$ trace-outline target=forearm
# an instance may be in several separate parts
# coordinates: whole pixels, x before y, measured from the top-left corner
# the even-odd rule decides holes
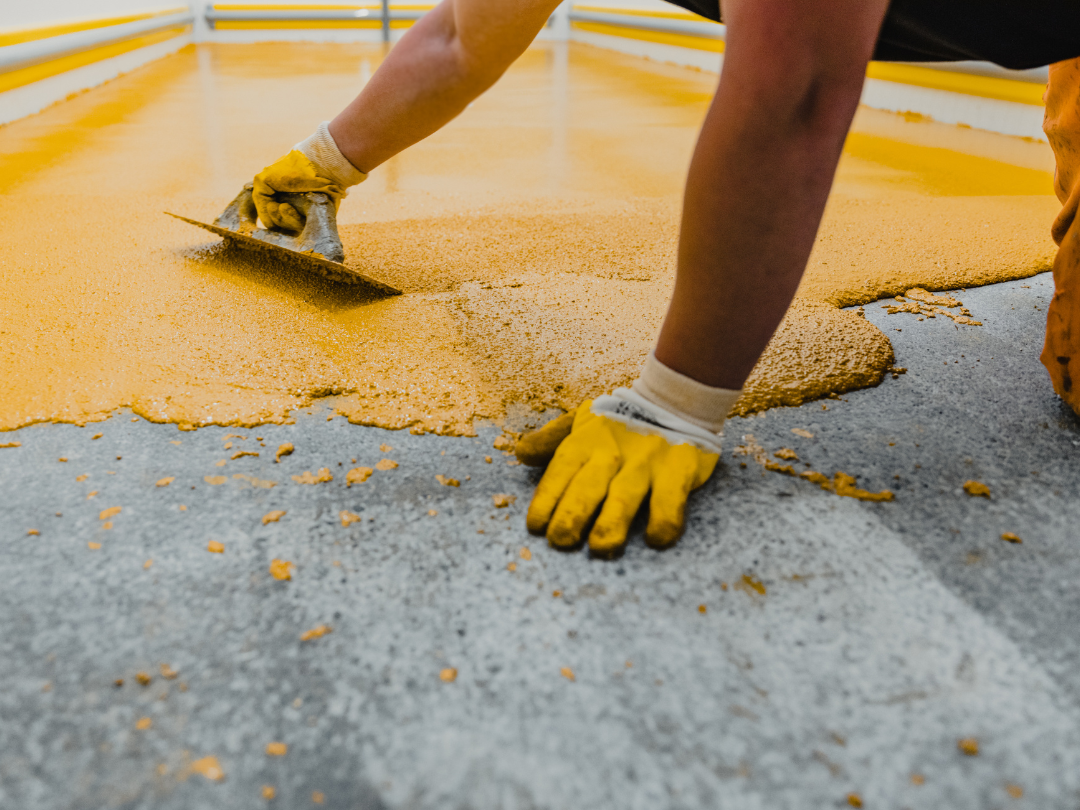
[[[850,121],[857,106],[863,74],[879,21],[872,6],[861,37],[846,59],[820,58],[830,52],[820,43],[805,43],[815,33],[793,25],[788,43],[782,25],[739,27],[739,14],[730,15],[728,52],[721,82],[692,160],[686,189],[675,292],[656,349],[657,358],[670,367],[707,385],[740,389],[789,306],[809,257]],[[805,57],[796,50],[809,47]]]
[[[495,82],[531,42],[559,0],[446,0],[418,21],[394,47],[358,97],[330,123],[330,131],[341,152],[361,171],[367,172],[446,125]]]

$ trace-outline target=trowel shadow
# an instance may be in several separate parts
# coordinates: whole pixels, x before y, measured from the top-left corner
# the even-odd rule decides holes
[[[302,301],[321,310],[334,311],[354,308],[380,301],[390,296],[384,292],[365,285],[334,281],[311,270],[309,266],[286,257],[243,248],[226,242],[218,242],[199,245],[177,251],[189,266],[199,272],[221,278],[241,279]]]

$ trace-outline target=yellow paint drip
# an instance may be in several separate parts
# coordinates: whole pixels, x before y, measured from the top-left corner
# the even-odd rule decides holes
[[[363,62],[376,68],[382,48],[365,44],[275,43],[264,45],[203,45],[185,50],[0,130],[0,192],[5,198],[5,239],[0,246],[0,319],[6,331],[0,350],[0,431],[42,421],[86,424],[125,406],[146,419],[181,426],[285,423],[296,409],[334,395],[334,409],[356,424],[470,435],[475,417],[501,418],[511,402],[567,408],[636,377],[663,317],[673,278],[680,201],[686,165],[715,83],[708,75],[571,44],[564,74],[558,50],[541,44],[529,50],[500,83],[450,126],[379,168],[342,206],[339,221],[349,263],[406,291],[387,300],[230,249],[160,212],[167,208],[209,222],[253,175],[350,100]],[[864,319],[841,309],[914,290],[937,291],[1020,278],[1048,269],[1053,250],[1047,229],[1057,210],[1046,146],[863,109],[856,120],[799,297],[751,377],[736,414],[788,405],[879,383],[895,359],[887,337]],[[267,80],[291,103],[288,117],[274,104],[254,104]],[[921,307],[949,307],[912,298]]]

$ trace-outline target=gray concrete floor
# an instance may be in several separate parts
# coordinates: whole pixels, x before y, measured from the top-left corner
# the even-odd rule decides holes
[[[537,474],[492,449],[495,427],[475,439],[415,436],[350,425],[317,409],[290,426],[182,432],[123,414],[87,428],[43,424],[2,436],[23,446],[0,451],[0,808],[58,808],[818,808],[845,807],[854,792],[867,808],[1080,808],[1080,423],[1054,395],[1037,359],[1052,281],[1043,277],[959,294],[984,327],[865,310],[891,337],[907,374],[869,391],[730,423],[723,466],[693,500],[688,533],[675,549],[657,554],[635,536],[625,556],[612,563],[554,551],[525,533],[523,516]],[[851,472],[868,489],[892,488],[897,501],[878,505],[836,497],[809,483],[741,464],[729,451],[749,432],[770,451],[791,446],[814,470]],[[386,456],[401,465],[347,489],[344,471]],[[186,768],[208,754],[217,757],[225,777],[215,782]],[[326,466],[332,483],[299,486],[290,477]],[[274,557],[294,562],[292,581],[276,581],[267,572]],[[987,483],[993,499],[970,498],[960,488],[967,478]],[[297,450],[275,465],[271,450],[285,440]],[[300,634],[322,623],[331,634],[302,643]],[[279,482],[271,489],[255,487],[236,473]],[[962,737],[978,740],[977,757],[958,750]],[[343,508],[363,517],[346,529],[338,519]],[[494,508],[498,492],[518,496],[513,506]],[[216,466],[241,448],[262,453]],[[288,744],[284,757],[265,753],[272,740]],[[438,484],[436,473],[461,479],[459,489]],[[765,585],[764,596],[745,586],[744,574]],[[276,508],[288,514],[265,526],[261,517]],[[105,530],[99,512],[122,506]],[[1005,530],[1021,535],[1022,546],[999,540]]]

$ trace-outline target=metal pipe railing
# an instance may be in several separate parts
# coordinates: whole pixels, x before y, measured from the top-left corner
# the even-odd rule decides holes
[[[723,24],[701,20],[620,13],[616,11],[606,12],[573,10],[569,13],[571,22],[588,22],[659,33],[677,34],[714,40],[725,40],[726,28]],[[1045,84],[1048,80],[1048,68],[1044,67],[1027,70],[1010,70],[989,62],[971,61],[950,62],[904,63],[936,70],[999,78],[1032,83]]]
[[[204,17],[212,28],[219,22],[343,22],[364,20],[379,23],[383,26],[394,21],[414,21],[419,19],[426,13],[427,9],[388,9],[388,14],[384,15],[383,9],[377,7],[350,9],[296,9],[280,10],[262,9],[240,10],[233,9],[220,10],[208,5]]]
[[[188,9],[180,12],[109,26],[0,47],[0,73],[10,72],[44,63],[73,54],[125,41],[166,29],[193,23],[193,15]]]

